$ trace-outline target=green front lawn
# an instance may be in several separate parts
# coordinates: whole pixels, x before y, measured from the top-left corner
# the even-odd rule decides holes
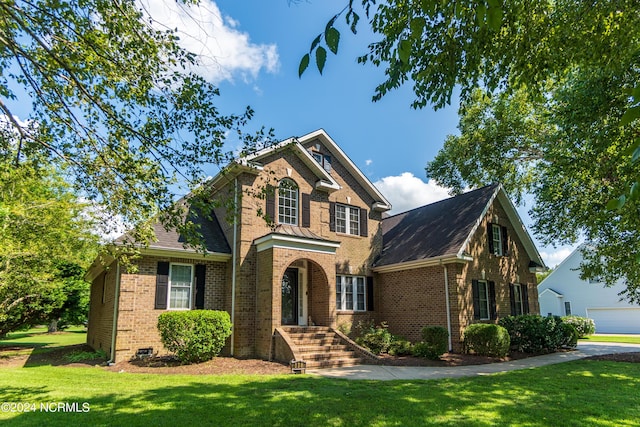
[[[407,426],[411,425],[500,426],[613,426],[636,425],[640,417],[638,394],[640,387],[640,364],[582,360],[534,369],[471,378],[429,381],[353,381],[315,377],[310,375],[258,376],[200,376],[114,373],[98,367],[79,368],[52,366],[0,367],[0,401],[16,403],[0,405],[0,423],[21,426],[45,425],[52,426],[87,425],[95,426],[202,425],[229,426]],[[17,337],[9,342],[38,343],[47,342],[49,347],[57,347],[54,341],[72,339],[62,334],[51,336],[42,334]]]
[[[640,418],[638,391],[640,387],[640,364],[588,361],[577,361],[529,370],[473,378],[432,381],[348,381],[307,376],[194,376],[114,373],[97,368],[36,367],[0,369],[0,392],[4,401],[35,404],[35,412],[23,413],[0,412],[0,420],[9,420],[17,426],[122,425],[132,426],[165,425],[319,426],[458,425],[492,426],[496,425],[611,426],[635,425]],[[59,403],[75,404],[80,412],[86,402],[87,413],[43,412],[39,404]]]
[[[593,342],[610,342],[632,344],[640,344],[640,335],[632,336],[605,335],[595,335],[597,336],[592,335],[580,340],[583,340]]]
[[[0,340],[0,357],[25,353],[31,353],[35,354],[42,353],[58,349],[66,346],[82,344],[86,343],[86,328],[79,326],[73,326],[62,332],[51,334],[47,334],[47,327],[39,327],[30,329],[26,331],[9,333],[6,337]],[[11,350],[6,350],[9,346]]]

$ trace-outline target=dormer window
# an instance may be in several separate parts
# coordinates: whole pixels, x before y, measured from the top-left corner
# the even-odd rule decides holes
[[[278,189],[278,223],[281,224],[298,225],[298,186],[293,180],[286,178],[280,181]]]

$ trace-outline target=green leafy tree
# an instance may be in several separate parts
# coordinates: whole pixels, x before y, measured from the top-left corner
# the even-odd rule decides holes
[[[78,201],[62,178],[48,166],[38,168],[24,164],[20,166],[0,162],[0,336],[22,327],[48,320],[72,303],[70,296],[79,284],[70,282],[67,266],[80,266],[85,269],[96,254],[97,238],[92,232],[94,224],[86,210],[86,206]],[[74,273],[74,281],[81,274],[79,270]]]
[[[43,319],[48,325],[48,332],[54,332],[72,325],[84,325],[88,320],[88,315],[90,299],[90,284],[83,279],[87,269],[80,265],[67,262],[60,262],[55,265],[56,271],[55,280],[60,286],[64,297],[64,301],[60,307],[54,309]]]
[[[39,152],[65,167],[65,173],[86,198],[100,202],[109,214],[118,215],[127,223],[142,226],[130,236],[137,242],[149,242],[152,236],[146,220],[162,211],[160,218],[167,227],[180,227],[184,216],[174,201],[176,184],[196,187],[204,180],[202,164],[224,164],[228,158],[222,146],[228,133],[250,145],[265,136],[262,131],[253,136],[244,134],[242,128],[253,114],[250,108],[240,114],[223,114],[215,105],[219,90],[189,69],[198,58],[179,46],[174,30],[158,31],[134,0],[63,2],[52,0],[7,0],[0,2],[0,111],[19,139],[13,160],[16,165],[21,164],[25,152]],[[13,115],[12,106],[17,102],[31,101],[31,114],[21,122]]]
[[[411,105],[416,108],[432,105],[437,109],[450,103],[454,89],[459,88],[461,93],[460,136],[449,136],[440,154],[427,167],[428,175],[457,191],[500,180],[517,200],[530,191],[536,198],[533,214],[535,232],[548,243],[572,243],[582,236],[594,245],[586,252],[583,273],[585,277],[603,277],[609,285],[621,277],[628,284],[624,297],[640,302],[640,218],[638,214],[640,150],[640,18],[638,2],[633,0],[588,2],[564,1],[543,2],[487,0],[445,2],[437,0],[390,1],[350,0],[312,43],[309,53],[302,58],[299,69],[301,76],[313,58],[321,72],[328,57],[317,52],[326,47],[336,52],[340,38],[338,18],[343,17],[353,33],[364,15],[378,39],[358,61],[384,68],[386,78],[375,88],[374,101],[404,84],[412,84],[415,97]]]

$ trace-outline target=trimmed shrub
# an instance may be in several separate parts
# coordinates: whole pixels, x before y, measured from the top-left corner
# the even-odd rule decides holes
[[[414,356],[429,358],[429,359],[438,360],[442,354],[446,353],[448,346],[448,339],[449,335],[447,329],[439,326],[427,326],[422,329],[422,335],[423,341],[414,345],[413,352]]]
[[[572,332],[565,328],[561,318],[556,316],[543,317],[539,315],[522,315],[520,316],[510,316],[500,319],[499,324],[507,329],[510,335],[512,348],[522,352],[533,353],[547,353],[554,352],[563,347],[568,345],[572,340],[571,336]]]
[[[410,341],[407,340],[400,336],[392,335],[391,342],[388,349],[388,354],[395,356],[404,356],[413,354],[413,347]]]
[[[187,311],[174,311],[162,313],[159,317],[157,326],[160,333],[162,343],[169,351],[175,354],[182,363],[198,363],[212,359],[218,355],[224,346],[226,340],[231,334],[231,325],[229,314],[223,311],[205,310],[191,310]]]
[[[579,338],[579,334],[576,328],[572,324],[562,321],[561,326],[563,333],[564,341],[563,339],[562,347],[576,348]]]
[[[593,319],[577,316],[571,315],[573,316],[566,316],[562,317],[562,321],[569,324],[573,325],[578,332],[579,338],[583,338],[587,336],[595,333],[595,323]]]
[[[464,332],[464,340],[463,340],[465,352],[484,356],[499,357],[505,357],[509,351],[511,343],[509,333],[506,328],[495,324],[482,324],[472,324],[467,327]]]
[[[392,339],[392,335],[388,330],[388,326],[386,322],[382,322],[379,327],[370,326],[368,330],[363,331],[363,335],[354,340],[357,344],[366,348],[374,354],[379,355],[379,354],[388,352]]]

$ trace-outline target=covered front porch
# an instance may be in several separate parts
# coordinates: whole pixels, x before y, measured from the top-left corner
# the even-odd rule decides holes
[[[336,273],[335,250],[339,247],[339,243],[322,239],[315,236],[301,236],[275,232],[255,241],[257,251],[256,352],[258,356],[267,359],[271,357],[273,349],[273,336],[276,329],[282,326],[321,326],[334,328],[336,324],[335,291],[335,277]]]

